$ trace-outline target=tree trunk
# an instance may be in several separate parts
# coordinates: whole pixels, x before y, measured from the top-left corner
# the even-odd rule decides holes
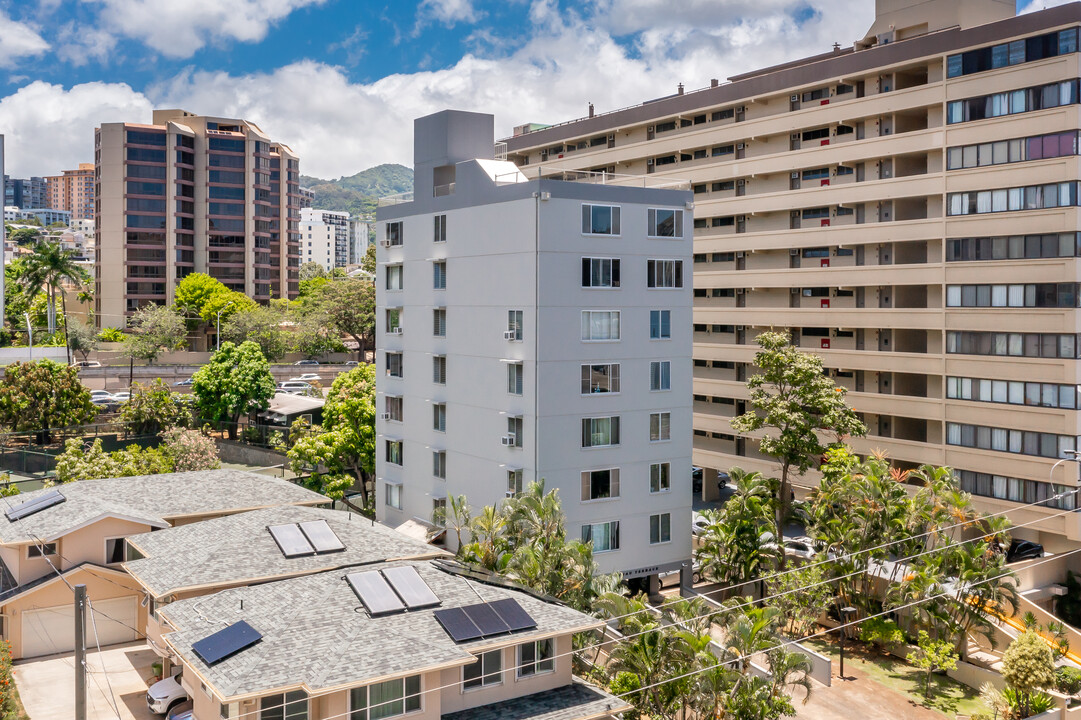
[[[783,571],[786,567],[786,559],[783,542],[784,538],[783,530],[784,520],[787,516],[789,503],[788,498],[790,493],[789,486],[789,472],[790,464],[786,461],[782,466],[782,470],[777,502],[775,506],[775,519],[776,535],[775,540],[778,550],[777,569]]]
[[[70,345],[66,313],[66,297],[61,289],[61,297],[62,317],[65,323],[64,331],[65,335],[65,342],[68,366],[70,366],[72,362],[72,355]]]
[[[47,306],[47,322],[48,332],[51,336],[55,332],[56,328],[55,301],[55,288],[50,284]]]

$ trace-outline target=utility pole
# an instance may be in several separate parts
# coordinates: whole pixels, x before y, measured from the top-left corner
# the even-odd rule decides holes
[[[77,584],[74,589],[75,617],[75,720],[86,720],[86,645],[85,640],[86,588],[85,584]]]

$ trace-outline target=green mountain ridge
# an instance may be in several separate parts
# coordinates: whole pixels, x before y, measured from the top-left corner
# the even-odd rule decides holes
[[[374,214],[377,198],[409,191],[413,186],[413,173],[411,169],[399,164],[382,164],[357,173],[353,175],[331,180],[302,175],[299,184],[314,191],[315,195],[314,207],[321,209],[346,212],[356,215]]]

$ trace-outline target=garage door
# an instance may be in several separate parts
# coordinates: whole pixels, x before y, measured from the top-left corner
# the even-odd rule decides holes
[[[22,612],[22,658],[74,651],[74,605],[67,605]],[[102,646],[136,640],[137,612],[137,598],[131,597],[93,601],[98,641]],[[86,622],[87,649],[96,648],[94,628],[88,611]]]

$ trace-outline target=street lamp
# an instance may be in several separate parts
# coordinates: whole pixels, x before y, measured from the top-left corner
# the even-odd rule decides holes
[[[216,341],[217,345],[216,349],[220,351],[220,318],[221,314],[225,309],[231,305],[235,304],[234,301],[230,301],[225,305],[217,312],[216,329]]]
[[[840,669],[839,676],[841,680],[845,680],[844,669],[844,654],[845,632],[845,627],[847,623],[847,618],[856,612],[856,607],[847,606],[840,609],[841,622],[840,631]]]

